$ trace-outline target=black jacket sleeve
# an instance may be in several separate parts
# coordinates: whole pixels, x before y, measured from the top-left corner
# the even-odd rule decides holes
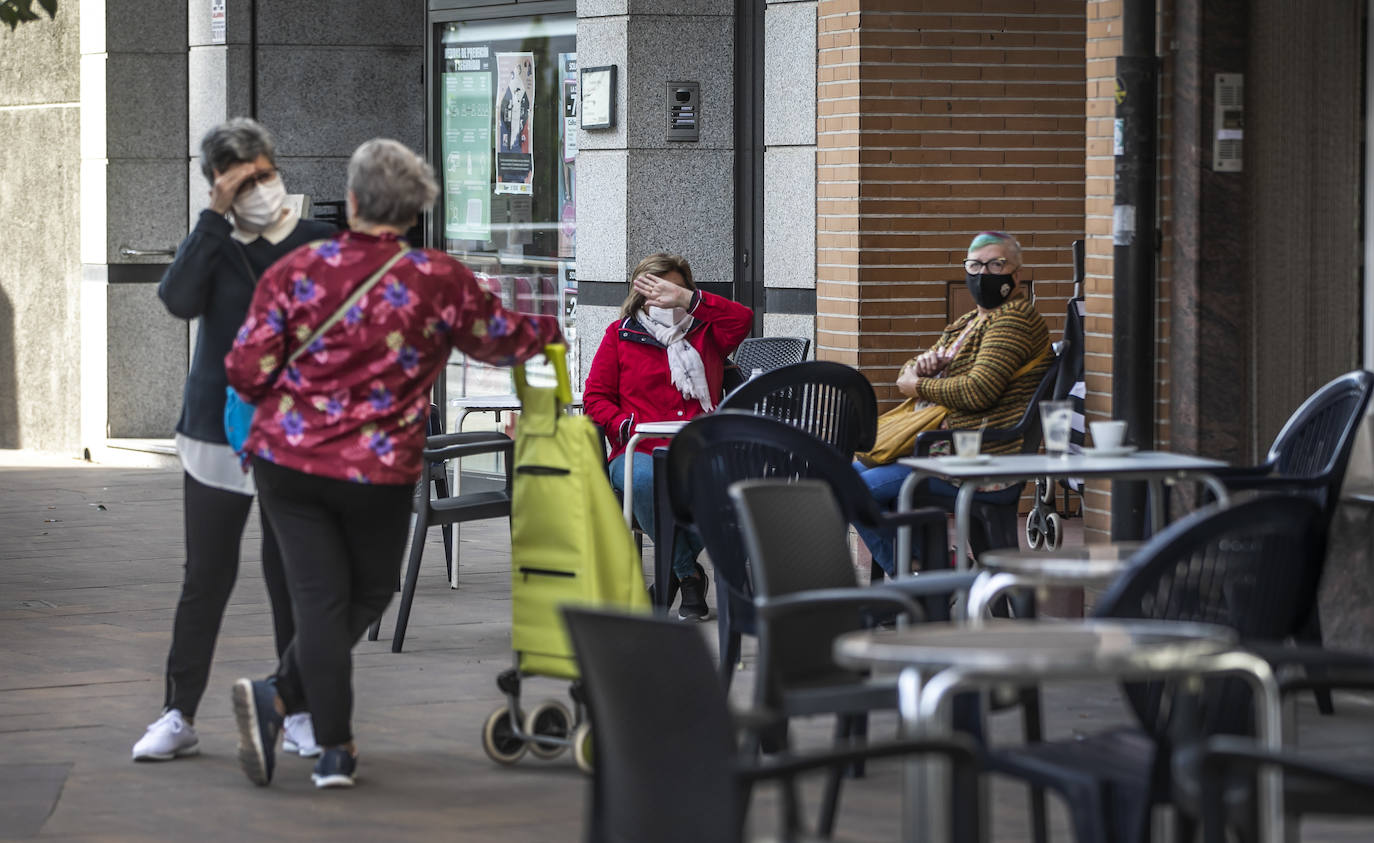
[[[221,259],[221,251],[227,244],[233,227],[225,217],[208,209],[202,212],[196,226],[180,245],[173,261],[166,270],[158,286],[158,294],[172,315],[187,320],[199,317],[204,313],[210,296],[217,261]],[[246,264],[238,270],[244,275],[244,283],[251,287],[254,282]]]

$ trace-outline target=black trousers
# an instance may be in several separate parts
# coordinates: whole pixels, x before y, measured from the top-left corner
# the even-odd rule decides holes
[[[352,707],[351,650],[371,623],[382,615],[396,588],[413,505],[414,485],[367,485],[306,474],[263,460],[254,460],[254,470],[261,506],[272,525],[282,549],[290,594],[296,611],[296,635],[283,652],[277,675],[278,692],[289,711],[309,700],[316,740],[321,746],[332,747],[350,742]]]
[[[172,640],[167,663],[164,707],[178,709],[188,718],[193,718],[206,686],[222,617],[237,577],[241,537],[249,514],[253,497],[207,486],[184,474],[184,525],[186,556],[184,580],[175,615]],[[266,518],[262,516],[262,559],[264,579],[270,599],[277,652],[279,657],[294,634],[292,609],[279,546]]]

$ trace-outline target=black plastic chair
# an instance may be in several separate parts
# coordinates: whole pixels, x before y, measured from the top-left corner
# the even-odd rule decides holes
[[[1315,598],[1325,540],[1320,508],[1309,500],[1266,495],[1228,508],[1208,507],[1185,517],[1158,534],[1135,554],[1128,570],[1098,602],[1095,617],[1187,621],[1220,624],[1236,630],[1242,645],[1274,646],[1295,631]],[[1128,683],[1122,687],[1137,724],[1071,741],[1056,741],[989,751],[984,762],[990,770],[1024,779],[1033,786],[1055,790],[1065,796],[1078,842],[1149,839],[1150,807],[1172,801],[1171,755],[1177,740],[1199,740],[1214,734],[1250,731],[1252,721],[1249,689],[1237,680],[1207,681],[1189,732],[1182,735],[1179,697],[1172,682]],[[1181,840],[1190,838],[1193,830],[1185,815],[1178,814]],[[1043,826],[1035,828],[1035,840],[1046,840]]]
[[[770,371],[743,384],[723,399],[718,409],[743,411],[780,420],[799,428],[830,445],[846,457],[872,447],[877,427],[877,402],[872,386],[864,375],[852,367],[830,361],[805,361]]]
[[[1282,777],[1285,822],[1296,823],[1307,814],[1374,817],[1374,767],[1366,762],[1337,761],[1318,753],[1293,746],[1277,752],[1261,747],[1252,738],[1224,735],[1210,738],[1200,746],[1175,753],[1174,775],[1176,803],[1201,820],[1204,843],[1227,843],[1229,830],[1240,840],[1255,840],[1258,822],[1254,812],[1257,790],[1257,774],[1264,769],[1277,769]],[[1352,660],[1365,662],[1363,673],[1282,680],[1281,695],[1316,689],[1374,691],[1374,673],[1369,672],[1369,656],[1353,655]]]
[[[810,346],[810,340],[805,338],[771,337],[753,337],[743,340],[732,357],[744,377],[748,378],[756,371],[765,373],[789,365],[804,361]]]
[[[722,411],[694,419],[672,441],[668,453],[668,494],[670,506],[679,527],[697,530],[715,568],[722,682],[728,687],[739,657],[741,635],[755,634],[754,583],[739,518],[727,491],[737,480],[818,478],[830,487],[845,520],[890,530],[905,525],[914,527],[918,539],[944,546],[947,519],[943,511],[925,508],[897,514],[879,506],[852,467],[848,457],[806,432],[778,419],[735,411]],[[943,572],[899,581],[894,587],[915,590],[942,587],[941,595],[967,588],[975,576],[971,573]],[[946,597],[927,599],[925,606],[927,619],[947,619],[950,613]]]
[[[1019,547],[1018,522],[1019,499],[1006,503],[991,503],[975,498],[972,505],[973,526],[981,529],[970,529],[970,545],[975,557],[988,550]],[[1039,403],[1051,395],[1057,380],[1062,357],[1055,357],[1030,398],[1027,408],[1016,424],[1010,428],[984,430],[981,438],[984,445],[1021,439],[1020,454],[1034,454],[1040,449],[1042,435]],[[940,441],[952,442],[953,430],[936,430],[921,432],[916,439],[915,456],[928,456],[933,445]],[[954,511],[955,499],[938,496],[924,496],[918,493],[914,501],[915,505],[938,507],[949,513]]]
[[[437,525],[444,529],[446,555],[450,572],[460,562],[449,554],[451,525],[465,522],[509,517],[511,512],[513,441],[501,432],[475,431],[428,436],[422,454],[426,469],[417,485],[415,497],[415,523],[391,648],[392,652],[401,653],[412,607],[427,531]],[[449,495],[446,477],[441,485],[435,482],[437,496],[431,499],[429,481],[444,475],[444,465],[450,460],[490,453],[501,454],[505,473],[503,489]],[[377,641],[381,621],[380,617],[368,630],[368,640]]]
[[[877,677],[836,664],[832,651],[836,636],[869,627],[873,613],[895,612],[915,621],[925,618],[912,593],[889,583],[866,589],[859,586],[847,544],[848,527],[829,484],[818,480],[777,481],[755,480],[734,483],[728,490],[737,510],[754,580],[758,636],[758,659],[754,686],[755,707],[787,717],[836,714],[836,741],[865,737],[868,712],[897,708],[896,675]],[[824,836],[830,833],[838,803],[841,775],[834,770],[829,778],[817,830]],[[944,599],[966,580],[941,574],[911,582]]]
[[[1255,466],[1218,469],[1214,474],[1231,491],[1249,490],[1303,495],[1314,499],[1323,508],[1323,524],[1328,528],[1339,504],[1341,487],[1354,441],[1374,389],[1374,372],[1361,370],[1345,374],[1329,382],[1310,396],[1289,418],[1272,443],[1263,463]],[[1297,637],[1302,641],[1320,645],[1322,638],[1319,616],[1314,602],[1310,617]],[[1320,713],[1329,714],[1334,710],[1329,692],[1317,688],[1316,696]]]
[[[800,824],[794,782],[800,773],[846,766],[862,759],[931,753],[950,759],[954,774],[953,809],[957,827],[976,835],[978,817],[977,770],[972,744],[958,738],[878,744],[796,756],[776,756],[760,762],[737,750],[736,727],[723,692],[714,679],[709,653],[694,626],[654,618],[569,609],[563,611],[580,668],[590,712],[595,763],[586,830],[587,841],[655,841],[659,843],[728,843],[741,840],[752,787],[757,781],[778,780],[782,786],[780,837],[795,840]],[[766,722],[766,714],[756,712],[747,721]]]

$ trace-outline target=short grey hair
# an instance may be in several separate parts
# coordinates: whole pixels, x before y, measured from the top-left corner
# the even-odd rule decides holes
[[[202,172],[207,181],[214,182],[214,170],[223,173],[235,164],[254,161],[260,156],[265,156],[275,167],[275,141],[270,131],[252,118],[238,117],[213,127],[202,139],[200,162]]]
[[[348,166],[348,189],[355,197],[354,215],[360,220],[375,224],[409,227],[420,214],[430,208],[438,195],[438,186],[428,163],[400,142],[384,138],[375,138],[364,143],[353,153]]]

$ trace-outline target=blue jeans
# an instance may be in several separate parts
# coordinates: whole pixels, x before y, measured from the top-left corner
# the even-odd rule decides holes
[[[853,465],[875,500],[884,508],[890,508],[897,499],[902,485],[912,469],[898,464],[883,465],[870,468],[855,460]],[[880,530],[856,524],[855,528],[871,552],[874,560],[890,576],[895,576],[895,530]],[[927,477],[917,487],[916,494],[918,498],[947,498],[952,504],[959,488],[941,479]],[[992,503],[1008,503],[1020,497],[1021,485],[1017,484],[1007,489],[993,492],[975,492],[975,500]]]
[[[655,533],[653,458],[650,454],[635,452],[632,473],[633,498],[632,503],[633,514],[640,527],[653,538]],[[686,530],[678,530],[674,541],[672,567],[674,575],[680,580],[694,574],[696,559],[703,547],[698,536]],[[609,470],[612,487],[623,495],[625,454],[620,454],[609,463]]]

